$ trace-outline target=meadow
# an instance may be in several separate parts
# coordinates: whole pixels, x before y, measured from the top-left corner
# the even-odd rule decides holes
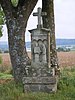
[[[16,84],[14,81],[14,80],[7,81],[1,84],[0,85],[0,100],[75,100],[75,68],[68,69],[66,68],[67,69],[63,68],[65,69],[61,70],[61,73],[60,78],[58,84],[58,89],[56,93],[50,93],[52,94],[44,93],[31,93],[33,92],[29,93],[24,93],[23,90],[23,85],[21,84]]]
[[[11,73],[12,73],[11,69],[11,65],[10,61],[9,54],[0,55],[0,100],[75,100],[75,58],[74,58],[75,56],[74,52],[67,52],[66,55],[64,51],[62,55],[62,52],[59,52],[58,57],[60,58],[58,58],[60,65],[63,65],[59,68],[61,69],[58,85],[58,89],[56,93],[31,93],[33,92],[29,93],[24,93],[23,90],[23,85],[19,83],[20,84],[16,84]]]

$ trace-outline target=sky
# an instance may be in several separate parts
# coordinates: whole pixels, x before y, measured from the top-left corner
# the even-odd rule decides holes
[[[55,32],[56,38],[67,39],[75,39],[75,0],[54,0],[54,7],[55,21]],[[37,17],[33,17],[33,16],[31,13],[31,15],[28,21],[26,32],[26,41],[30,41],[30,32],[29,34],[28,30],[36,28],[37,24]],[[6,26],[4,26],[3,31],[3,35],[0,39],[0,41],[8,41],[7,32]],[[40,7],[42,7],[42,2],[41,4],[42,0],[39,0],[38,2],[32,13],[33,13],[33,12],[37,12],[37,8]]]

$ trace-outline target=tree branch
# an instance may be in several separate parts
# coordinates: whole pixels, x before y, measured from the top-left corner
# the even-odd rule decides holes
[[[22,11],[23,15],[27,16],[31,16],[30,15],[34,8],[38,0],[25,0],[23,6],[22,7]],[[29,13],[24,13],[27,12]]]
[[[6,16],[9,15],[10,12],[10,16],[12,16],[12,12],[13,8],[11,1],[12,0],[5,0],[7,1],[3,0],[0,0],[0,3]]]
[[[5,0],[7,1],[3,0],[0,0],[0,3],[2,7],[6,17],[16,17],[20,15],[21,13],[24,17],[29,16],[27,17],[28,19],[35,6],[38,0],[30,0],[32,1],[28,0],[19,0],[18,3],[17,7],[14,7],[12,4],[11,0]],[[16,13],[17,12],[19,13]],[[17,16],[17,14],[18,14],[18,15]]]
[[[25,4],[24,3],[28,1],[29,0],[19,0],[18,2],[18,6],[21,7]]]

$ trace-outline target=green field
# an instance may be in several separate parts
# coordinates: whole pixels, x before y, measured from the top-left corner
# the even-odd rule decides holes
[[[65,69],[61,71],[60,79],[58,83],[58,89],[56,93],[50,93],[52,94],[44,93],[23,93],[23,88],[22,84],[18,84],[18,85],[13,81],[8,82],[10,83],[0,84],[0,100],[75,100],[75,68],[70,68],[72,69]],[[8,78],[12,77],[10,76],[12,75],[7,75]],[[0,79],[2,79],[2,72],[0,75],[1,78]],[[3,73],[3,77],[4,79],[4,75]],[[5,78],[6,80],[6,77]]]

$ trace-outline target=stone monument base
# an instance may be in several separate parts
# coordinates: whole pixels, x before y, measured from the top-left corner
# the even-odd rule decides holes
[[[52,76],[48,77],[50,76],[46,77],[24,77],[23,79],[24,91],[27,92],[45,92],[49,93],[52,92],[56,92],[57,90],[57,78],[55,76],[51,77]]]

